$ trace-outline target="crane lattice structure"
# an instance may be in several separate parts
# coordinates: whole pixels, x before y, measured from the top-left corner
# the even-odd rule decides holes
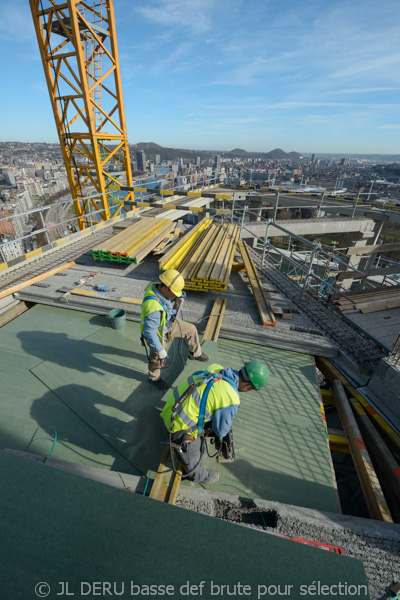
[[[120,199],[133,200],[133,193],[120,192],[121,185],[132,186],[132,178],[122,92],[114,14],[112,0],[30,0],[30,4],[55,120],[79,225],[82,230],[90,224],[87,212],[97,210],[101,221],[117,215],[122,210],[132,210],[132,206],[124,206]]]

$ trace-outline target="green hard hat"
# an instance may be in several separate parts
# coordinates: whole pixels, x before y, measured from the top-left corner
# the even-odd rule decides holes
[[[260,389],[268,383],[269,377],[269,373],[267,367],[259,361],[253,361],[245,363],[245,369],[248,376],[253,386],[256,390]]]

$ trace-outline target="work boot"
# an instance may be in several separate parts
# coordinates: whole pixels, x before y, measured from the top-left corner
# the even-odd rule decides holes
[[[159,379],[155,381],[148,379],[149,383],[153,385],[155,387],[162,391],[166,391],[170,387],[162,378]]]
[[[201,481],[201,483],[206,484],[211,484],[216,483],[219,479],[219,472],[214,470],[208,470],[208,474],[206,478],[205,479]]]
[[[207,354],[203,353],[201,355],[194,357],[192,353],[189,352],[188,356],[189,360],[197,360],[202,362],[206,362],[210,360],[209,356]]]

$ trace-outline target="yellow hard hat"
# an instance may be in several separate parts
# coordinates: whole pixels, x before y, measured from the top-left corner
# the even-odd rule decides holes
[[[173,269],[168,269],[160,274],[159,278],[162,283],[169,288],[176,297],[182,297],[182,291],[184,287],[185,281],[181,274],[177,270]]]

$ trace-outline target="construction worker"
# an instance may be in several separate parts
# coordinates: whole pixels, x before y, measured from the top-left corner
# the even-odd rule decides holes
[[[183,290],[185,283],[184,279],[177,270],[169,269],[159,275],[159,282],[153,282],[146,289],[141,309],[141,325],[142,343],[149,346],[148,363],[148,380],[160,389],[165,390],[169,388],[168,384],[161,378],[161,367],[165,365],[167,357],[166,345],[169,340],[175,337],[185,339],[189,350],[188,359],[206,362],[210,359],[202,352],[196,327],[193,325],[175,317],[174,305],[177,298],[184,298],[186,294]]]
[[[207,453],[203,433],[204,426],[213,432],[217,438],[221,439],[228,435],[231,428],[231,422],[239,407],[240,401],[239,393],[259,390],[268,383],[269,373],[265,365],[257,361],[246,362],[242,369],[225,368],[216,364],[210,365],[206,371],[197,372],[173,389],[162,412],[161,416],[168,431],[171,450],[185,469],[187,478],[197,483],[213,484],[219,479],[219,472],[212,470],[205,470],[204,465]]]

